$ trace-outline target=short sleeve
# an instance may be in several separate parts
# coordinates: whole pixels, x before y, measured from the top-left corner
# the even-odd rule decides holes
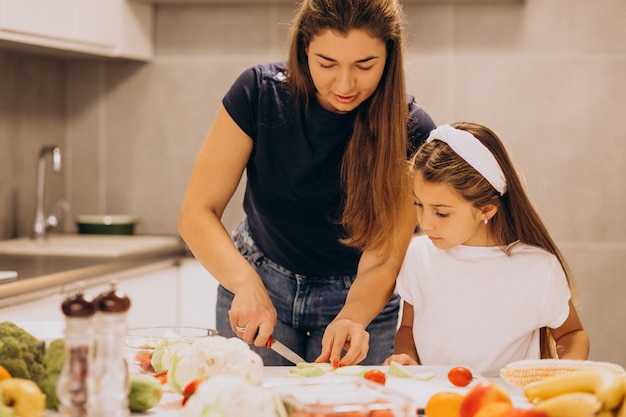
[[[552,270],[549,279],[549,285],[547,286],[544,301],[544,311],[545,323],[541,324],[552,328],[558,328],[563,324],[569,315],[569,302],[571,294],[564,271],[557,259],[555,257],[552,263]]]
[[[259,67],[252,67],[242,72],[224,96],[222,102],[226,110],[240,128],[249,136],[255,138],[256,115],[258,114],[257,108],[259,91],[259,81],[261,70]]]
[[[420,145],[424,143],[431,131],[437,127],[428,113],[417,104],[412,96],[408,96],[409,116],[408,127],[408,138],[409,142],[408,157],[410,157],[417,149]]]

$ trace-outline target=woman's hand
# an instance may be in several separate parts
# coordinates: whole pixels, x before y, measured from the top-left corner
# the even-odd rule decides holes
[[[253,343],[258,347],[265,346],[272,333],[277,321],[277,314],[266,290],[259,278],[259,283],[247,285],[236,292],[229,313],[229,317],[232,330],[240,338],[247,343]]]
[[[335,367],[357,364],[366,358],[369,348],[369,334],[365,329],[363,325],[347,319],[336,319],[328,325],[322,339],[322,350],[320,355],[314,362],[328,362]],[[343,351],[347,351],[342,359],[342,355]]]
[[[392,361],[398,363],[402,365],[419,365],[419,363],[414,359],[408,355],[403,353],[401,354],[396,354],[392,355],[386,359],[383,363],[384,367],[390,365]]]

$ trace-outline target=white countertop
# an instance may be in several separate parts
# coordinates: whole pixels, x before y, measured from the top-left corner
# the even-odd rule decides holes
[[[483,378],[479,376],[469,386],[461,388],[453,386],[447,379],[447,373],[451,366],[407,366],[406,370],[414,374],[433,372],[436,376],[431,379],[424,381],[413,378],[388,377],[384,388],[405,394],[413,399],[413,409],[424,408],[427,401],[434,393],[442,391],[453,391],[464,394]],[[288,377],[290,366],[283,367],[265,367],[261,382],[265,385],[278,382],[295,383],[304,379],[314,380],[334,380],[343,378],[347,380],[355,379],[355,377],[345,376],[339,376],[328,374],[317,377]],[[159,405],[143,413],[135,413],[131,415],[146,415],[158,417],[179,417],[182,409],[182,396],[166,390]],[[513,404],[517,407],[526,408],[531,407],[523,395],[522,390],[499,379],[493,379],[510,393]],[[367,369],[379,369],[387,373],[388,366],[368,366]],[[59,417],[58,413],[48,411],[43,415],[47,417]]]

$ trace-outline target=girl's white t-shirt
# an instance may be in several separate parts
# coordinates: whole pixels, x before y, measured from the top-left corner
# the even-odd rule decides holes
[[[540,358],[539,328],[546,326],[552,328],[560,327],[568,317],[570,293],[564,272],[557,258],[543,249],[520,243],[513,245],[509,256],[499,247],[458,246],[448,250],[442,250],[435,247],[426,235],[413,238],[397,280],[396,288],[400,296],[414,308],[413,336],[420,360],[423,365],[456,365],[469,367],[486,377],[497,377],[504,366],[513,361]]]

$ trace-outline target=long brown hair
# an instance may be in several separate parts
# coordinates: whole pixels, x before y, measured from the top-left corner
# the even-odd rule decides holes
[[[485,178],[468,163],[451,149],[445,142],[435,140],[425,144],[416,152],[410,162],[411,172],[418,173],[428,182],[449,184],[464,198],[478,208],[494,203],[499,207],[497,212],[489,222],[490,231],[499,243],[508,251],[516,241],[542,248],[557,257],[565,273],[568,283],[573,295],[574,291],[570,270],[565,259],[529,198],[517,172],[502,142],[492,130],[479,124],[466,122],[451,123],[451,127],[469,132],[485,146],[495,157],[505,176],[507,191],[501,196]],[[556,357],[553,340],[548,329],[544,327],[540,332],[542,358]]]
[[[298,100],[305,103],[315,94],[315,88],[309,70],[306,50],[313,37],[328,29],[343,35],[354,29],[364,30],[372,36],[382,39],[386,45],[387,55],[384,72],[376,90],[357,110],[354,128],[342,161],[341,175],[344,192],[343,210],[340,221],[347,233],[343,242],[358,248],[382,248],[386,254],[391,250],[390,242],[398,225],[398,214],[405,195],[403,191],[407,187],[404,162],[407,154],[407,132],[408,110],[403,63],[404,41],[403,27],[404,17],[399,0],[303,0],[291,28],[291,40],[287,65],[287,78]]]

